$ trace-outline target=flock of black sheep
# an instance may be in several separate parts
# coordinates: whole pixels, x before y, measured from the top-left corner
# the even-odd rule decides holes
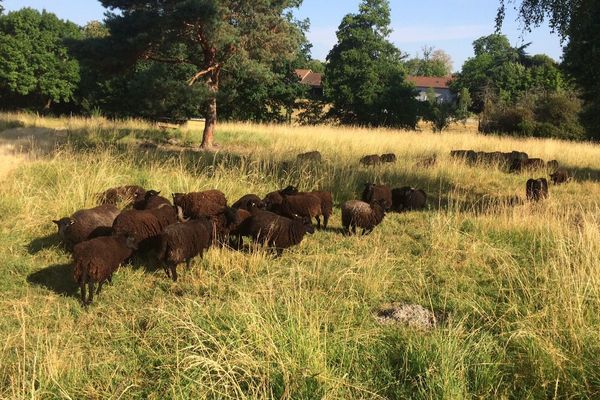
[[[132,185],[110,188],[98,196],[98,207],[80,210],[68,217],[52,221],[58,226],[58,233],[65,247],[73,253],[73,276],[81,290],[81,300],[85,306],[93,301],[94,291],[99,294],[104,283],[111,280],[113,272],[136,253],[153,253],[169,278],[177,281],[177,266],[185,262],[189,269],[192,258],[202,255],[211,245],[224,246],[239,249],[243,247],[243,237],[249,237],[255,243],[268,246],[280,256],[283,250],[300,243],[306,234],[315,233],[311,220],[316,219],[316,229],[326,228],[333,209],[333,197],[331,192],[323,191],[300,192],[293,186],[269,193],[264,198],[248,193],[229,206],[224,193],[215,189],[198,192],[172,194],[172,202],[155,191]],[[386,185],[366,183],[360,199],[347,201],[341,206],[343,233],[356,235],[356,228],[362,228],[362,234],[368,234],[382,221],[387,211],[399,212],[426,208],[427,195],[424,191],[407,186],[393,189]],[[461,158],[470,163],[504,163],[513,171],[541,167],[540,162],[553,169],[551,176],[556,184],[568,181],[571,177],[554,162],[545,163],[538,159],[529,159],[525,153],[489,153],[458,150],[450,152],[452,156]],[[548,186],[545,178],[527,180],[526,193],[528,200],[540,200],[548,196]],[[360,161],[363,165],[375,165],[381,162],[395,162],[396,156],[390,153],[381,156],[373,155],[363,157]],[[321,154],[317,151],[297,155],[299,161],[321,161]],[[421,161],[419,165],[430,166],[436,163],[435,156]],[[127,204],[122,211],[116,204]]]

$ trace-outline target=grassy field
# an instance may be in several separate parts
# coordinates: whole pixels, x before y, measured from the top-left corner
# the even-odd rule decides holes
[[[187,131],[164,132],[141,121],[112,122],[101,119],[41,119],[27,114],[1,114],[0,125],[0,398],[15,399],[169,399],[316,399],[600,398],[600,146],[547,140],[507,138],[461,133],[460,127],[447,134],[325,127],[299,127],[221,124],[215,137],[221,149],[211,154],[168,145],[142,152],[135,141],[171,136],[192,144],[197,136]],[[336,205],[330,231],[318,231],[276,260],[266,251],[242,252],[214,248],[173,284],[150,258],[122,267],[89,309],[81,308],[71,273],[69,255],[59,246],[51,220],[94,205],[95,193],[120,184],[136,184],[170,193],[218,188],[233,202],[245,193],[263,194],[292,183],[304,190],[320,188],[333,191]],[[543,203],[506,207],[500,200],[516,194],[523,197],[527,175],[509,174],[493,167],[471,167],[448,157],[450,149],[525,151],[532,157],[555,159],[577,173],[575,182],[551,188],[551,198]],[[357,197],[365,181],[384,182],[394,187],[413,185],[429,193],[429,210],[387,216],[369,237],[341,236],[339,203]],[[372,313],[388,302],[414,303],[447,315],[443,324],[430,332],[397,325],[380,325]],[[399,161],[393,165],[365,169],[356,162],[363,154],[395,152]],[[290,163],[298,152],[319,149],[326,160],[317,166]],[[430,169],[417,166],[418,160],[437,153],[438,164]]]

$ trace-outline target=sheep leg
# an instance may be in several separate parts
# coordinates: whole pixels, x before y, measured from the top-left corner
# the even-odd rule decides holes
[[[329,215],[328,214],[324,214],[323,217],[323,228],[326,229],[327,229],[328,222],[329,218]]]
[[[188,259],[184,262],[186,262],[186,266],[187,270],[190,270],[191,268],[191,259],[192,258]],[[201,256],[202,258],[202,254],[200,254]]]
[[[283,248],[276,248],[276,253],[275,258],[278,258],[282,256],[283,252]]]
[[[98,296],[100,293],[104,283],[104,281],[100,282],[96,291],[95,294]]]
[[[172,280],[175,282],[177,281],[177,274],[176,267],[177,265],[175,263],[171,263],[170,267],[171,271]]]
[[[81,300],[82,304],[86,305],[86,285],[85,281],[82,280],[81,285],[80,283],[81,296]]]
[[[317,229],[321,229],[321,223],[320,216],[318,215],[316,216],[315,217],[315,218],[317,222]]]
[[[91,304],[93,300],[94,292],[94,283],[93,281],[89,281],[88,284],[88,304]]]

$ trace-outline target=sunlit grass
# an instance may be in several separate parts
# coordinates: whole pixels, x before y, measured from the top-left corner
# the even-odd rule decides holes
[[[0,126],[13,129],[50,128],[42,134],[62,138],[48,151],[40,151],[36,141],[23,154],[10,147],[11,136],[0,133],[0,147],[14,162],[0,163],[0,346],[0,398],[275,398],[280,399],[467,398],[597,398],[600,394],[600,269],[599,185],[595,180],[600,169],[600,145],[536,139],[521,139],[461,133],[458,126],[448,134],[353,128],[220,124],[215,139],[221,145],[216,153],[166,147],[142,152],[135,141],[158,138],[166,133],[144,121],[71,118],[50,119],[28,114],[1,114]],[[121,184],[138,184],[167,193],[218,188],[232,202],[245,193],[263,194],[292,182],[303,188],[333,190],[336,204],[358,196],[365,181],[421,187],[430,195],[428,211],[389,215],[368,237],[346,237],[339,234],[340,214],[336,206],[329,231],[318,232],[277,259],[260,249],[247,253],[215,248],[172,284],[150,258],[122,267],[89,310],[82,309],[70,278],[69,256],[57,245],[51,220],[94,205],[96,192]],[[555,159],[577,172],[577,181],[551,189],[551,198],[544,203],[506,206],[494,199],[523,194],[527,174],[508,174],[498,168],[472,167],[448,157],[450,149],[525,151],[533,157]],[[422,332],[403,327],[378,325],[371,312],[380,305],[392,301],[416,303],[447,314],[447,320],[434,332]],[[372,168],[361,167],[357,159],[366,154],[396,152],[398,163]],[[325,160],[322,164],[296,164],[294,155],[307,150],[320,150]],[[418,167],[417,161],[435,153],[439,160],[433,168]],[[168,135],[195,139],[199,132],[180,130]]]

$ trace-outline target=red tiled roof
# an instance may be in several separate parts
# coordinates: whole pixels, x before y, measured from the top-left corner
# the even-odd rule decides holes
[[[301,84],[309,85],[313,87],[321,87],[322,83],[322,74],[313,72],[309,69],[296,69],[295,72],[299,78]]]
[[[440,77],[413,76],[407,76],[407,80],[412,83],[417,87],[433,88],[437,88],[444,89],[449,88],[449,84],[452,79],[452,76]]]

